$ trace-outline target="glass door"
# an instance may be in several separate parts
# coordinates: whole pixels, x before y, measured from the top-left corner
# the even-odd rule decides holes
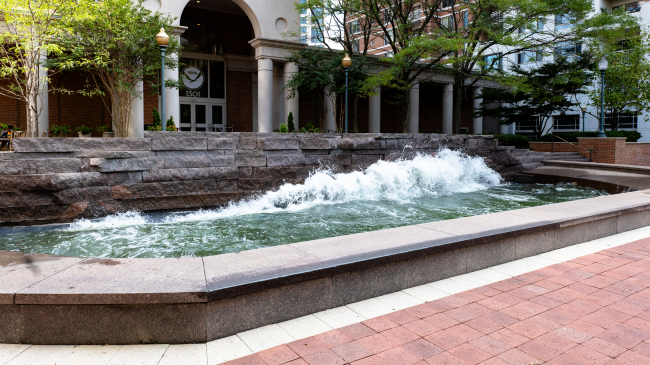
[[[193,109],[191,104],[183,104],[183,102],[180,106],[180,118],[179,129],[182,131],[192,131],[192,124],[193,114],[192,109]]]
[[[226,132],[226,126],[224,122],[224,105],[211,105],[212,122],[211,131],[222,132]]]
[[[193,131],[204,132],[208,131],[208,104],[194,104],[194,118],[195,118],[194,122]]]

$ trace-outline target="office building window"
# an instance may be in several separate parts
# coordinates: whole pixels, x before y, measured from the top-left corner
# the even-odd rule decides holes
[[[467,27],[469,24],[469,13],[470,12],[466,11],[464,12],[463,13],[463,27]]]
[[[553,128],[556,130],[580,130],[580,115],[559,115],[552,118],[554,123]]]
[[[484,64],[483,68],[488,71],[495,70],[501,70],[502,68],[502,53],[497,53],[499,54],[495,54],[483,57]]]
[[[543,53],[540,51],[531,50],[531,51],[522,52],[517,55],[518,57],[518,64],[523,64],[531,62],[535,62],[542,61],[543,59]]]
[[[557,30],[569,28],[573,26],[574,18],[572,15],[564,14],[559,14],[555,16],[555,29]]]
[[[455,26],[454,17],[454,15],[451,15],[441,19],[441,24],[442,28],[449,30],[453,30]]]
[[[564,42],[556,45],[555,50],[555,54],[558,56],[571,57],[581,53],[582,49],[582,43],[576,43]]]
[[[619,122],[618,129],[637,129],[638,125],[638,115],[630,113],[628,114],[624,114],[620,116],[620,120]],[[614,115],[610,113],[606,113],[605,118],[604,125],[606,130],[611,129],[612,124],[614,121]]]

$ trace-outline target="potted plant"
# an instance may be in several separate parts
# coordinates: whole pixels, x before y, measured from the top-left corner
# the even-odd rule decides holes
[[[93,128],[83,125],[79,127],[74,128],[76,129],[74,130],[78,133],[78,137],[81,138],[90,138],[93,130]]]
[[[71,129],[69,125],[53,125],[48,129],[48,133],[49,133],[54,137],[67,137],[68,135],[71,131]]]
[[[97,132],[101,132],[103,138],[112,138],[115,136],[115,132],[108,126],[101,126],[97,128],[96,129]]]

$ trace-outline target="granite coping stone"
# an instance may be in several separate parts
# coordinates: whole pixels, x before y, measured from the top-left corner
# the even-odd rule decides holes
[[[331,276],[338,274],[366,269],[501,240],[554,230],[569,226],[635,212],[650,211],[650,194],[646,191],[634,192],[485,215],[322,239],[202,258],[162,259],[96,259],[70,258],[7,252],[0,252],[0,276],[11,279],[0,282],[0,304],[54,304],[58,305],[184,303],[197,303],[223,299]]]

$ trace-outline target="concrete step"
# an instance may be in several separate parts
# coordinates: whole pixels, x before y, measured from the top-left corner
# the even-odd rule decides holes
[[[517,160],[521,162],[523,164],[537,163],[541,163],[544,159],[549,159],[543,156],[525,156],[523,157],[518,157]]]
[[[516,149],[511,151],[511,155],[514,157],[521,157],[526,156],[529,154],[530,150],[528,149]]]
[[[577,155],[579,156],[551,156],[549,157],[545,156],[543,160],[572,160],[570,161],[577,160],[587,160],[589,159],[581,155]]]
[[[528,156],[543,156],[544,154],[544,152],[530,151],[528,154]]]
[[[582,155],[578,152],[547,152],[546,155],[551,156],[556,156],[560,157],[567,156],[580,156]]]
[[[537,168],[542,167],[545,165],[541,163],[525,163],[527,164],[522,164],[522,168],[525,170],[529,170]]]

